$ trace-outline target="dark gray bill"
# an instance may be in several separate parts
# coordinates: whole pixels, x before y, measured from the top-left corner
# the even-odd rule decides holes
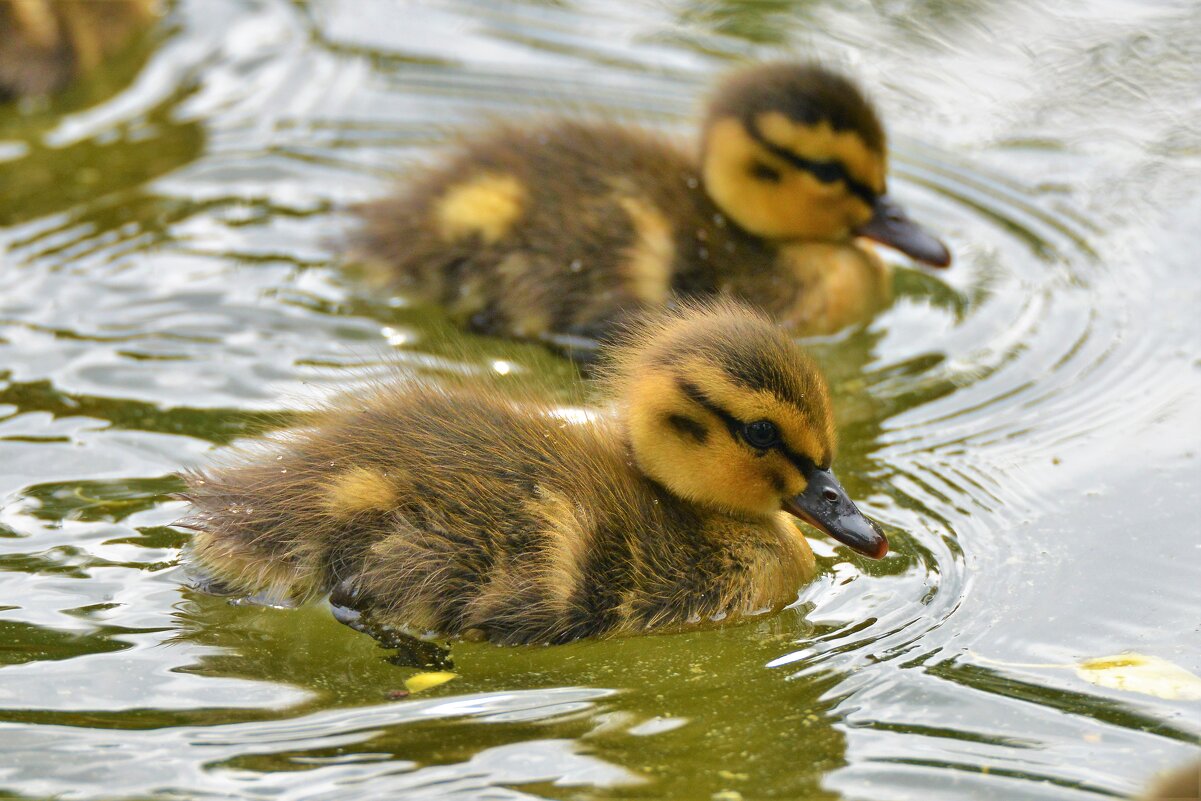
[[[861,513],[846,493],[831,471],[818,469],[811,474],[805,493],[784,500],[783,509],[814,526],[836,540],[845,544],[863,554],[876,559],[882,558],[888,552],[888,541],[879,526]]]
[[[856,231],[856,235],[868,238],[898,250],[916,260],[935,267],[947,267],[951,262],[951,254],[945,245],[931,233],[910,219],[903,209],[885,194],[876,199],[873,217]]]

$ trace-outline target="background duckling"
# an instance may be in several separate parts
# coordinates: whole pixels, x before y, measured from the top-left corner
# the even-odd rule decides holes
[[[1201,761],[1195,761],[1185,766],[1177,769],[1158,779],[1147,792],[1139,796],[1139,801],[1201,801]]]
[[[562,642],[585,636],[635,632],[772,611],[794,600],[799,586],[814,574],[814,555],[787,511],[868,555],[882,557],[888,545],[878,527],[860,513],[831,472],[835,436],[826,384],[811,362],[779,327],[741,306],[726,303],[689,307],[632,327],[612,349],[606,382],[615,404],[614,415],[568,424],[545,403],[515,401],[492,390],[410,383],[383,388],[371,397],[344,399],[310,429],[295,432],[257,455],[188,476],[194,564],[229,590],[302,600],[332,591],[335,604],[366,612],[375,624],[422,634],[482,636],[499,643]]]
[[[63,89],[75,78],[93,69],[105,58],[123,47],[155,18],[156,0],[0,0],[0,101],[23,97],[52,94]]]
[[[886,196],[886,139],[874,109],[851,81],[816,64],[775,63],[737,72],[711,99],[698,159],[653,133],[615,125],[558,119],[532,128],[502,127],[467,141],[438,166],[416,177],[399,195],[362,206],[357,248],[371,276],[417,297],[449,307],[455,315],[479,331],[541,340],[568,333],[602,338],[623,313],[662,305],[674,296],[731,295],[749,301],[801,333],[828,332],[869,315],[891,300],[891,275],[871,249],[853,246],[854,236],[874,238],[931,265],[946,266],[951,256],[939,241],[912,222]]]

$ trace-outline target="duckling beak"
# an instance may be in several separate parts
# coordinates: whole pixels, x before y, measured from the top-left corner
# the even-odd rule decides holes
[[[873,211],[873,217],[856,231],[855,235],[865,237],[896,249],[916,260],[935,267],[947,267],[951,262],[950,252],[938,238],[909,218],[903,208],[886,195],[882,195],[877,198]]]
[[[888,541],[879,526],[861,513],[831,471],[818,469],[811,474],[806,491],[783,501],[783,510],[801,519],[842,543],[867,556],[877,559],[884,557],[888,550]]]

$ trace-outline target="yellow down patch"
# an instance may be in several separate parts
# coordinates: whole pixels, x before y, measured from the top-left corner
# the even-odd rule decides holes
[[[638,300],[655,305],[665,303],[670,290],[672,264],[675,253],[675,246],[671,226],[660,210],[645,200],[634,197],[621,197],[618,202],[630,218],[634,228],[634,240],[626,254],[625,272],[631,292]]]
[[[499,174],[485,174],[450,188],[437,202],[435,212],[440,232],[444,239],[451,241],[474,235],[480,235],[486,243],[495,242],[505,235],[523,212],[527,196],[526,188],[514,176]]]
[[[336,517],[350,517],[366,511],[388,511],[397,507],[398,495],[395,482],[373,469],[362,467],[354,467],[335,477],[327,486],[327,492],[324,502],[327,513]]]

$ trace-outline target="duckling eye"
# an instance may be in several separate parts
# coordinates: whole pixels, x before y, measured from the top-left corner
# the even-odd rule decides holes
[[[781,179],[781,175],[779,171],[760,161],[755,161],[750,164],[749,172],[755,179],[773,183],[779,183]]]
[[[769,449],[779,442],[779,435],[777,427],[769,420],[758,420],[745,425],[742,432],[743,438],[753,447],[760,449]]]

